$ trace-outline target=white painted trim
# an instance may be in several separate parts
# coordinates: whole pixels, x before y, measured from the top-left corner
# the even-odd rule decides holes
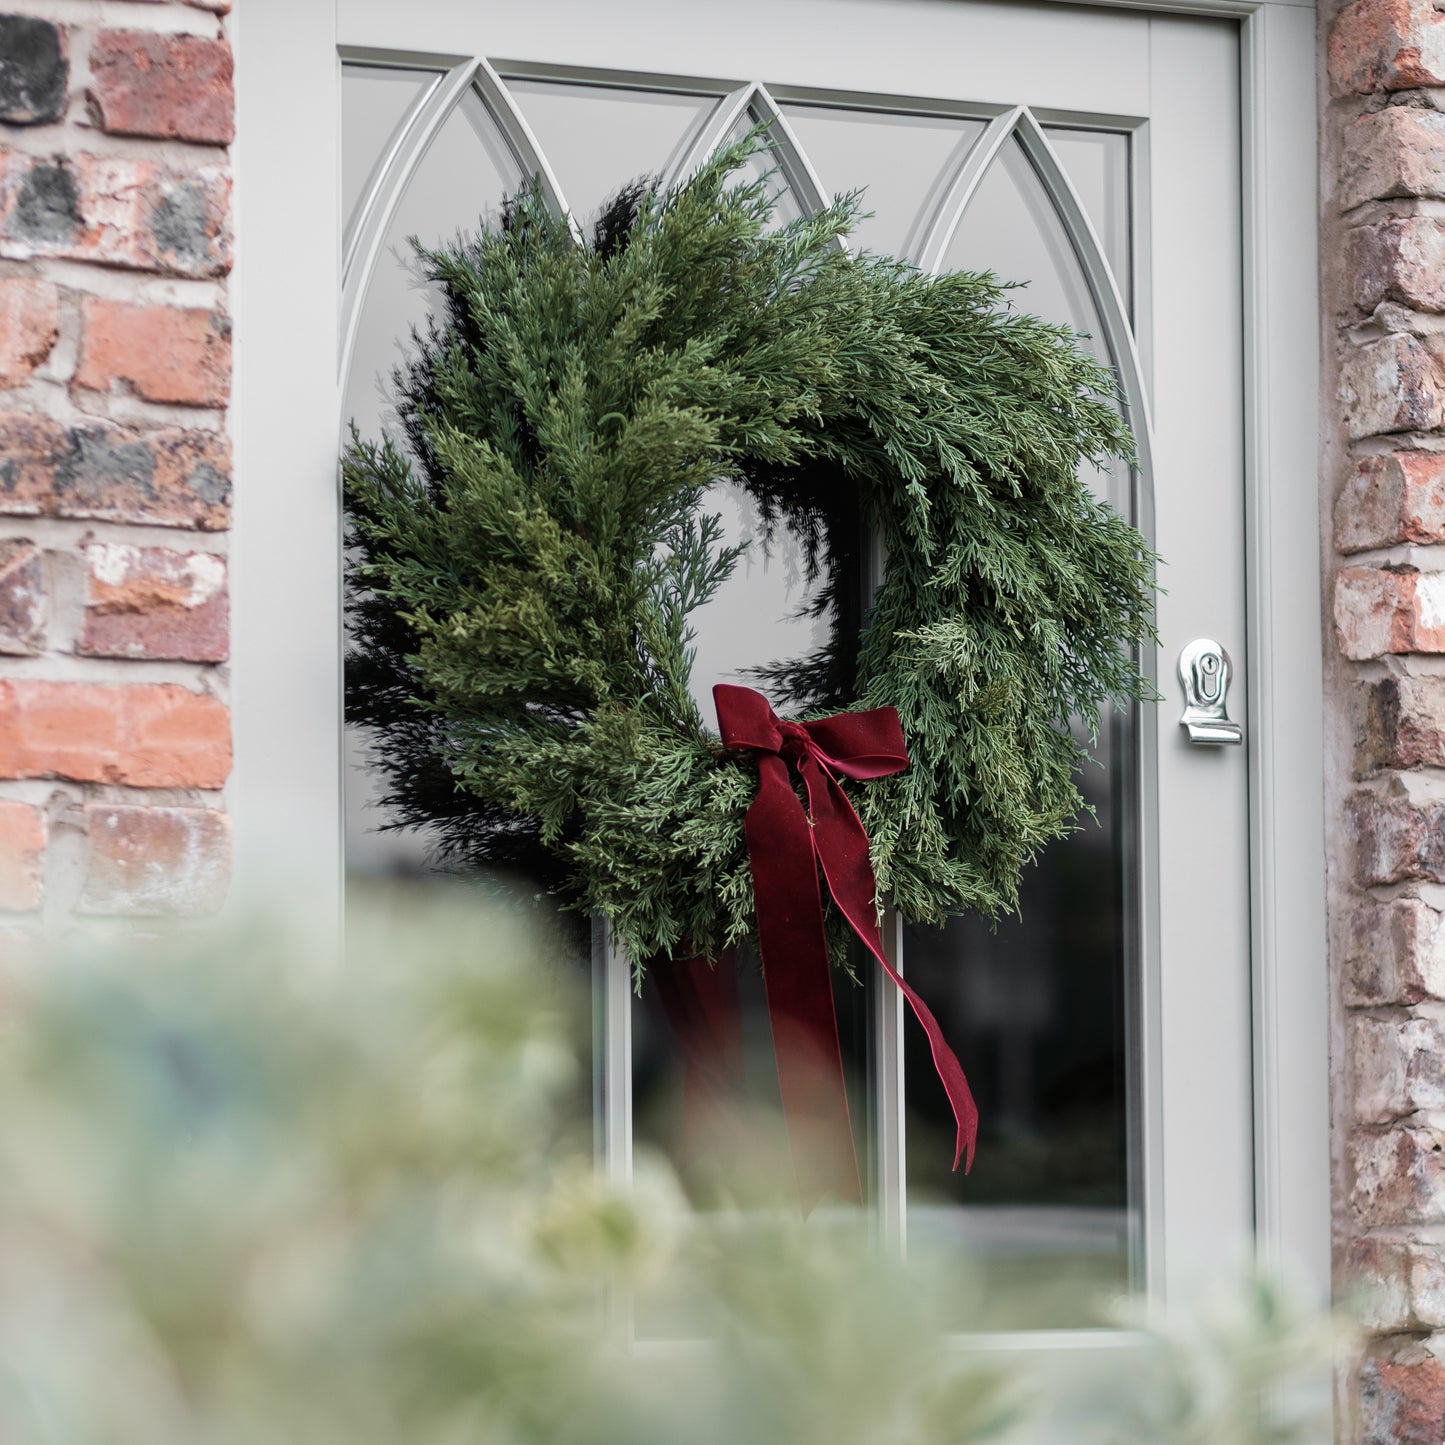
[[[1329,1056],[1324,842],[1323,653],[1319,559],[1318,427],[1319,321],[1315,20],[1310,8],[1266,3],[1258,6],[1242,25],[1246,337],[1247,597],[1251,678],[1249,702],[1255,1083],[1256,1228],[1264,1258],[1299,1276],[1321,1304],[1330,1294]]]
[[[231,540],[233,773],[225,792],[236,842],[234,899],[240,907],[280,898],[325,920],[337,918],[341,886],[341,739],[338,725],[342,680],[336,357],[341,286],[341,189],[338,130],[340,72],[333,7],[280,0],[248,0],[229,21],[236,60],[237,141],[233,151],[237,264],[229,286],[234,327],[234,379],[230,421],[235,443],[235,513]]]

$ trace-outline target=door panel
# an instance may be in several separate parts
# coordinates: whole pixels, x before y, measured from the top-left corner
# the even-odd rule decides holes
[[[1238,36],[1229,22],[935,0],[745,0],[718,8],[629,0],[625,26],[614,7],[476,5],[468,0],[339,0],[342,53],[386,68],[387,111],[343,121],[343,169],[350,197],[417,103],[399,69],[442,75],[459,60],[491,59],[475,91],[459,69],[462,103],[391,175],[396,215],[350,238],[347,409],[368,430],[382,418],[375,385],[401,318],[424,311],[424,296],[406,290],[388,247],[411,230],[436,240],[491,208],[536,164],[583,219],[611,189],[642,171],[667,172],[773,103],[738,87],[768,82],[796,145],[779,153],[793,206],[872,182],[857,243],[949,268],[991,266],[1028,285],[1014,303],[1092,334],[1097,352],[1119,368],[1146,470],[1096,478],[1096,485],[1141,525],[1163,558],[1159,653],[1148,658],[1166,702],[1110,721],[1087,787],[1100,819],[1052,851],[1025,885],[1025,915],[992,935],[965,921],[942,935],[905,937],[902,958],[945,1016],[993,1130],[970,1181],[929,1179],[927,1107],[898,1109],[899,1083],[925,1097],[892,995],[874,1003],[871,1072],[875,1201],[900,1238],[910,1181],[921,1210],[912,1227],[965,1237],[991,1257],[1024,1262],[1006,1281],[1083,1265],[1081,1278],[1118,1287],[1132,1278],[1162,1290],[1239,1259],[1251,1222],[1247,801],[1244,749],[1191,748],[1179,727],[1174,658],[1191,637],[1217,636],[1235,658],[1234,717],[1245,705]],[[609,975],[608,1132],[611,1165],[624,1168],[631,1144],[632,1026],[638,1027],[639,1091],[675,1088],[628,1003],[625,967]],[[709,668],[770,661],[737,651],[736,605],[727,626],[702,641]],[[1024,1309],[999,1324],[1057,1328],[1084,1322],[1056,1299],[1043,1314]],[[381,76],[349,68],[342,91],[381,83]],[[421,861],[405,842],[373,866]],[[779,610],[753,587],[749,606]],[[442,159],[459,145],[476,163]],[[358,836],[372,818],[351,808]]]

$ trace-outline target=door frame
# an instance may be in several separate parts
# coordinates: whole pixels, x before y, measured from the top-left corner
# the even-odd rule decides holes
[[[1295,0],[1102,0],[1120,8],[1237,19],[1240,25],[1243,177],[1246,567],[1255,1222],[1260,1251],[1324,1303],[1330,1282],[1329,1051],[1324,879],[1322,629],[1318,457],[1319,349],[1315,6]],[[251,0],[232,17],[237,92],[234,393],[230,417],[236,464],[235,516],[231,539],[233,618],[231,685],[236,766],[225,793],[235,830],[235,907],[282,897],[323,927],[333,926],[341,898],[339,721],[342,676],[336,438],[340,269],[338,103],[340,76],[334,6]]]

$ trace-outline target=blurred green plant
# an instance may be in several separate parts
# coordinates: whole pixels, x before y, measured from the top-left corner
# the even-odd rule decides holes
[[[55,960],[7,1017],[0,1059],[0,1439],[19,1445],[365,1445],[575,1442],[579,1445],[954,1445],[1029,1438],[1021,1403],[1031,1391],[988,1357],[950,1349],[926,1271],[905,1272],[868,1249],[864,1224],[721,1211],[693,1217],[669,1171],[645,1159],[625,1192],[596,1174],[577,1060],[584,1005],[556,963],[561,943],[498,907],[448,906],[431,890],[419,898],[388,894],[350,922],[345,960],[323,959],[280,931],[149,944],[145,956]],[[1236,1318],[1204,1339],[1141,1328],[1144,1369],[1122,1367],[1115,1386],[1077,1404],[1078,1439],[1251,1445],[1306,1439],[1268,1424],[1260,1401],[1328,1353],[1318,1322],[1294,1316],[1262,1286],[1238,1303]],[[706,1345],[637,1347],[619,1323],[627,1300],[664,1286],[703,1326]]]

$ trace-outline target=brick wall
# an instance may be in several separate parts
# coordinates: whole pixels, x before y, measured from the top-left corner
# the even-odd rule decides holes
[[[226,280],[231,264],[229,146],[234,132],[231,54],[224,30],[229,0],[93,4],[78,0],[0,0],[0,960],[20,959],[35,936],[76,926],[76,919],[198,914],[216,909],[227,890],[230,835],[219,792],[229,772],[227,531],[231,500],[231,454],[226,429],[231,353]]]
[[[1363,1287],[1369,1341],[1360,1375],[1348,1387],[1358,1413],[1348,1430],[1368,1445],[1438,1445],[1445,1437],[1445,547],[1445,19],[1427,0],[1358,0],[1323,15],[1328,96],[1325,114],[1323,251],[1326,318],[1326,480],[1331,492],[1334,641],[1327,664],[1332,746],[1328,834],[1336,1011],[1335,1124],[1337,1269],[1343,1286]]]

